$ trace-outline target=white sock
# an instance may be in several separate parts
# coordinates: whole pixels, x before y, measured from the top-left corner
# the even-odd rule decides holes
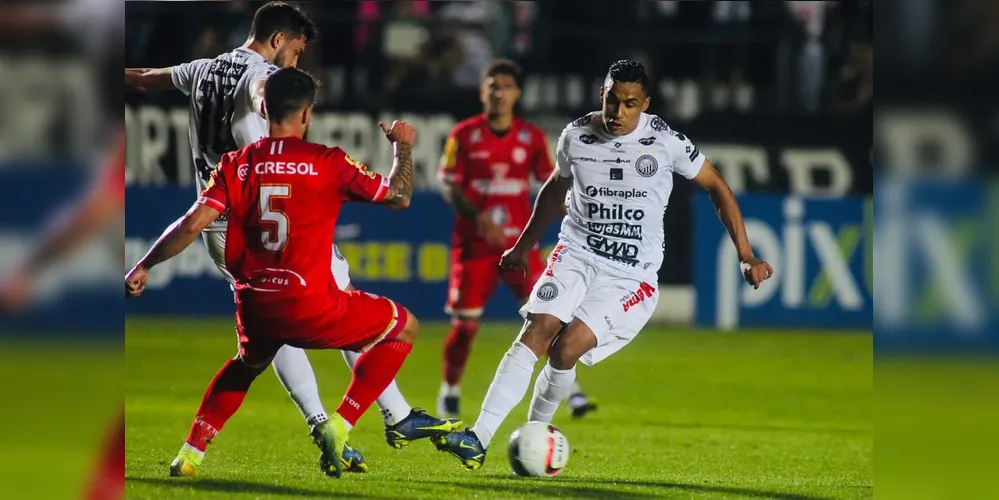
[[[449,385],[446,381],[442,381],[441,383],[439,395],[441,397],[452,396],[456,397],[460,397],[461,394],[460,385]]]
[[[547,362],[537,377],[534,387],[534,394],[530,405],[528,421],[551,422],[554,415],[561,401],[570,395],[575,376],[575,366],[567,370],[560,370],[553,367]]]
[[[376,401],[382,415],[385,424],[391,426],[406,418],[410,413],[412,408],[401,393],[395,380],[393,380]],[[345,360],[349,367],[353,370],[354,365],[361,353],[343,350],[342,352]]]
[[[488,447],[494,434],[503,421],[514,408],[523,398],[529,386],[534,366],[538,358],[526,345],[517,340],[504,356],[488,389],[478,419],[471,429],[479,439],[484,447]]]
[[[272,363],[276,375],[310,426],[326,421],[328,417],[320,399],[318,387],[314,371],[304,350],[286,345],[279,349]]]

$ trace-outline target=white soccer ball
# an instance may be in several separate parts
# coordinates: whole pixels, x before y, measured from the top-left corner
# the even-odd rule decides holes
[[[551,423],[535,421],[526,424],[514,431],[510,438],[508,448],[508,456],[513,472],[518,476],[539,477],[554,476],[562,472],[567,463],[570,453],[570,445],[564,434]]]

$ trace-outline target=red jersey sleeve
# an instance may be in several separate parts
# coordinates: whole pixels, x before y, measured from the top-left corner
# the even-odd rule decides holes
[[[447,137],[438,172],[438,179],[442,182],[457,184],[462,184],[466,169],[466,162],[463,149],[459,146],[458,132],[457,128]]]
[[[389,188],[389,179],[371,170],[365,165],[352,158],[340,148],[336,147],[328,150],[328,160],[335,169],[338,182],[337,190],[345,201],[360,201],[378,203],[386,198]]]
[[[534,176],[538,181],[543,182],[547,180],[551,175],[554,169],[553,161],[549,152],[546,135],[540,129],[534,128],[532,131],[534,150],[534,162],[532,168]]]
[[[228,171],[235,168],[235,163],[230,155],[224,155],[218,167],[213,171],[205,189],[201,193],[198,202],[216,210],[221,213],[225,213],[229,204],[227,184],[226,179]]]

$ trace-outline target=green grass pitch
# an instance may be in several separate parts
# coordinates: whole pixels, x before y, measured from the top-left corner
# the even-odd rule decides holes
[[[484,467],[475,473],[462,470],[454,458],[436,451],[429,442],[417,442],[400,452],[385,445],[382,422],[375,407],[353,429],[351,442],[364,453],[372,469],[364,475],[345,474],[341,480],[327,478],[318,471],[318,452],[308,438],[304,422],[271,370],[259,377],[242,407],[211,446],[197,478],[168,478],[168,465],[180,447],[207,383],[224,360],[234,355],[236,344],[231,320],[131,318],[126,323],[127,498],[180,499],[414,498],[440,499],[505,498],[719,498],[847,499],[872,498],[873,406],[871,333],[702,332],[663,327],[648,327],[629,347],[594,367],[579,367],[579,383],[601,404],[598,411],[574,422],[561,407],[554,423],[566,434],[573,449],[566,471],[556,478],[530,479],[511,477],[506,455],[506,436],[526,418],[529,395],[500,428]],[[447,325],[425,323],[420,340],[397,379],[411,404],[433,410],[441,374],[441,352]],[[463,416],[471,426],[499,360],[517,332],[518,324],[486,324],[478,334],[463,386]],[[310,352],[327,410],[334,411],[350,377],[339,351]]]

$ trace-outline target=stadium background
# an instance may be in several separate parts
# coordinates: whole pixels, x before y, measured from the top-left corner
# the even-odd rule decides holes
[[[601,2],[359,2],[303,3],[321,30],[320,40],[309,47],[299,65],[319,77],[324,85],[308,139],[338,146],[383,174],[390,166],[390,148],[377,131],[378,120],[405,119],[416,125],[420,140],[414,153],[419,191],[410,210],[400,213],[350,206],[339,221],[337,237],[357,287],[397,298],[423,319],[444,319],[448,245],[453,213],[439,195],[435,174],[445,137],[455,123],[480,111],[477,94],[481,68],[495,57],[509,57],[524,65],[525,77],[519,113],[547,131],[552,146],[565,123],[597,107],[597,89],[608,64],[620,58],[636,58],[645,62],[654,79],[651,111],[692,138],[720,169],[738,194],[758,250],[776,266],[778,278],[756,295],[745,295],[726,253],[729,243],[717,219],[689,183],[677,183],[666,215],[667,257],[659,276],[663,294],[657,320],[725,327],[740,325],[869,329],[871,322],[871,96],[873,69],[870,11],[860,7],[809,2],[619,2],[609,12]],[[187,140],[188,110],[182,93],[125,97],[129,160],[126,261],[133,264],[163,228],[193,200],[193,172]],[[127,66],[167,66],[198,57],[210,57],[243,43],[254,4],[242,2],[137,2],[128,4]],[[128,304],[128,312],[185,315],[231,315],[229,294],[201,244],[154,271],[147,299]],[[486,319],[516,319],[516,308],[510,292],[501,289],[486,311]],[[804,208],[802,220],[787,218],[788,203]],[[556,226],[544,243],[553,244]]]

